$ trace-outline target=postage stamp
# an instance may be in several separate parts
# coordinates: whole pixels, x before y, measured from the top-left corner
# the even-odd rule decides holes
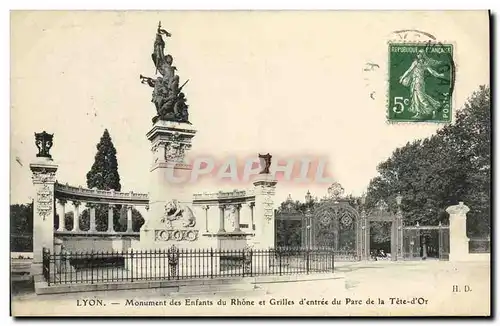
[[[10,11],[10,115],[0,121],[11,127],[9,155],[11,187],[4,197],[9,199],[10,260],[0,260],[10,277],[10,314],[15,317],[117,316],[138,317],[330,316],[335,317],[492,316],[492,306],[491,123],[490,13],[486,11],[390,11],[278,10],[170,11],[14,10]]]
[[[452,115],[452,96],[454,84],[455,71],[453,57],[453,45],[429,41],[422,43],[412,43],[400,42],[389,43],[388,50],[389,54],[388,89],[388,120],[392,122],[401,122],[405,121],[416,122],[450,122]]]

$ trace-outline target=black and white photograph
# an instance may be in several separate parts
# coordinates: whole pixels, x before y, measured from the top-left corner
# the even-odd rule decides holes
[[[11,10],[10,15],[10,299],[12,317],[123,316],[129,317],[198,316],[328,316],[332,317],[491,316],[492,158],[490,12],[486,10],[369,11],[365,10],[259,11]]]

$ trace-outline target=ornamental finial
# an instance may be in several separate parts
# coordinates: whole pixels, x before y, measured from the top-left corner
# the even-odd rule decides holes
[[[35,144],[38,149],[38,154],[35,156],[40,157],[45,157],[50,159],[52,158],[49,152],[51,148],[53,145],[53,138],[54,134],[49,134],[45,131],[44,131],[40,133],[35,133]]]

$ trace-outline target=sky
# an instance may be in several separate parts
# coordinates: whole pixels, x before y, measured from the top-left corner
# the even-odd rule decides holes
[[[388,158],[394,150],[410,141],[432,135],[442,125],[423,123],[390,124],[386,123],[387,42],[398,38],[394,31],[414,28],[432,34],[441,42],[451,42],[455,45],[456,81],[453,107],[459,108],[478,86],[489,82],[489,38],[487,12],[259,12],[255,11],[225,12],[113,12],[54,12],[12,12],[11,21],[11,203],[28,202],[32,193],[30,164],[35,158],[34,132],[46,131],[55,135],[51,154],[58,165],[57,178],[59,182],[85,186],[87,173],[93,163],[97,144],[105,128],[109,131],[116,149],[123,191],[148,192],[148,176],[151,159],[150,144],[145,135],[150,130],[155,110],[151,100],[152,89],[140,83],[138,75],[154,76],[155,70],[151,56],[158,20],[173,36],[166,40],[166,52],[173,56],[181,82],[190,80],[184,89],[189,105],[190,120],[198,131],[194,139],[191,155],[209,155],[223,160],[230,156],[250,156],[269,152],[275,157],[301,157],[305,155],[327,158],[329,172],[350,194],[361,195],[377,172],[377,165]],[[277,204],[291,194],[293,198],[302,199],[307,190],[320,197],[326,194],[327,184],[294,185],[278,182],[276,198]],[[251,184],[222,184],[209,180],[196,186],[197,192],[251,188]],[[367,62],[376,63],[379,67],[372,71],[364,71]]]

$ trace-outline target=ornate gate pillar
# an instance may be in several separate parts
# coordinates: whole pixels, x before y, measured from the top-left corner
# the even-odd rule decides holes
[[[359,250],[359,256],[361,260],[368,260],[370,256],[369,253],[369,225],[367,219],[366,212],[364,208],[364,201],[362,198],[362,206],[363,206],[359,223],[359,228],[358,232],[360,241],[359,242],[358,246]]]
[[[266,173],[264,174],[259,174],[253,181],[255,192],[255,215],[257,218],[255,236],[255,247],[261,249],[272,248],[275,244],[275,225],[274,198],[277,181],[271,174]]]
[[[403,197],[399,194],[396,197],[396,201],[398,208],[396,218],[395,220],[396,224],[396,240],[397,260],[402,260],[404,259],[403,254],[403,219],[401,205]]]
[[[29,165],[32,172],[32,179],[34,188],[33,211],[33,256],[32,273],[35,277],[35,281],[42,273],[43,248],[48,248],[52,254],[54,250],[54,185],[56,181],[56,173],[58,166],[54,163],[49,151],[53,144],[53,134],[49,134],[44,131],[41,133],[35,133],[35,143],[39,151],[34,162]]]
[[[363,231],[364,237],[364,246],[365,256],[365,260],[369,260],[370,256],[370,249],[371,251],[370,244],[370,223],[366,215],[365,215],[363,219],[364,227],[364,233]]]
[[[466,215],[470,209],[462,201],[457,205],[451,206],[446,209],[446,212],[451,215],[449,221],[450,225],[449,229],[450,231],[450,248],[449,261],[462,261],[467,259],[469,253],[468,244],[468,238],[466,232],[466,221],[467,217]]]

